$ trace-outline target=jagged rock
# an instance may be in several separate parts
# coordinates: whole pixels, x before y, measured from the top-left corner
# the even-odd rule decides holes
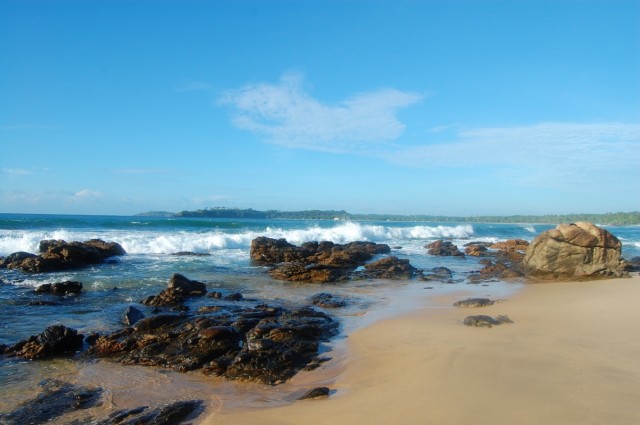
[[[471,298],[459,301],[458,301],[453,304],[454,307],[483,307],[492,305],[496,302],[486,298]]]
[[[334,298],[334,296],[328,293],[321,293],[314,295],[311,299],[312,304],[322,308],[340,308],[346,306],[347,304],[345,300],[341,299]]]
[[[0,268],[7,268],[12,269],[19,268],[23,261],[27,259],[37,257],[36,255],[31,253],[20,251],[21,252],[16,252],[9,255],[3,258],[0,262]]]
[[[513,323],[513,321],[506,316],[502,315],[496,317],[496,318],[486,315],[476,315],[472,316],[468,316],[464,319],[463,324],[467,326],[484,327],[489,327],[495,326],[506,323]]]
[[[458,250],[458,247],[449,241],[438,240],[424,246],[428,249],[428,254],[438,256],[451,256],[464,257],[464,253]]]
[[[140,302],[143,304],[156,307],[163,306],[177,307],[182,305],[188,297],[197,296],[203,296],[206,292],[206,285],[200,282],[191,280],[177,273],[171,277],[166,289],[162,290],[158,295],[148,297]]]
[[[78,334],[76,330],[60,325],[54,325],[49,327],[40,334],[32,336],[25,340],[19,342],[7,350],[8,355],[9,354],[28,359],[40,359],[60,356],[73,355],[82,348],[83,340],[83,335]]]
[[[394,256],[389,256],[365,265],[363,273],[367,278],[384,279],[410,279],[414,277],[418,270],[411,266],[408,259],[400,259]]]
[[[616,237],[606,230],[585,221],[571,224],[562,224],[537,236],[527,249],[523,262],[526,277],[545,280],[552,279],[567,279],[571,280],[607,277],[621,277],[625,275],[624,268],[624,261],[621,256],[622,244]]]
[[[128,306],[123,314],[122,323],[128,326],[132,326],[137,322],[145,318],[144,314],[140,310],[133,306]]]
[[[315,398],[328,396],[330,393],[330,389],[327,387],[317,387],[308,391],[296,400],[303,400]]]
[[[67,413],[78,410],[90,408],[101,404],[102,389],[78,386],[54,380],[48,380],[41,384],[43,388],[43,392],[33,399],[21,403],[13,412],[6,414],[0,414],[0,423],[8,425],[41,424],[47,423]]]
[[[522,268],[522,264],[519,262],[513,263],[507,260],[499,261],[495,263],[489,260],[485,260],[480,263],[485,265],[481,270],[469,276],[469,281],[473,283],[487,280],[500,279],[514,279],[523,277]]]
[[[24,253],[15,253],[6,258],[4,263],[7,268],[14,269],[18,269],[30,273],[49,272],[70,269],[85,267],[89,265],[102,263],[109,257],[124,255],[127,254],[119,244],[112,242],[107,242],[97,239],[93,239],[85,242],[68,242],[61,240],[45,240],[40,242],[40,255],[36,255]]]
[[[494,243],[489,247],[492,249],[504,251],[526,251],[529,245],[528,241],[520,239],[510,239],[508,240]]]
[[[634,257],[629,260],[625,261],[625,263],[624,270],[628,272],[640,271],[640,257]]]
[[[232,379],[250,380],[270,384],[277,384],[285,381],[304,368],[317,356],[320,342],[332,336],[337,332],[338,324],[324,313],[308,308],[289,310],[261,305],[254,308],[238,307],[199,312],[197,316],[177,315],[160,315],[142,319],[132,328],[126,328],[108,335],[100,335],[86,354],[87,357],[104,357],[127,364],[150,365],[171,368],[178,371],[201,370],[205,373],[217,375]]]
[[[106,419],[99,421],[93,421],[92,424],[99,425],[177,425],[190,418],[193,419],[201,414],[203,402],[200,400],[191,400],[187,401],[180,401],[157,408],[149,412],[142,414],[149,407],[145,406],[134,409],[117,411]]]
[[[76,294],[81,294],[83,286],[81,282],[71,281],[65,281],[63,282],[58,282],[51,284],[45,284],[41,285],[36,288],[36,293],[43,294],[51,294],[65,296],[63,295]]]
[[[490,246],[490,244],[479,242],[474,242],[465,245],[465,254],[469,256],[480,257],[485,256],[488,250],[488,246]]]
[[[358,267],[363,265],[375,255],[390,252],[389,246],[385,244],[376,244],[372,242],[353,242],[342,245],[329,242],[309,242],[296,247],[283,239],[275,239],[260,237],[253,240],[251,246],[251,259],[257,263],[274,267],[268,273],[275,279],[300,282],[333,282],[346,279]]]

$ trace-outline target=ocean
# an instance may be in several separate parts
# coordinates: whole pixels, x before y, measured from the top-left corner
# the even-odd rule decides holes
[[[41,332],[51,324],[63,324],[84,333],[113,331],[122,327],[120,322],[123,311],[130,305],[140,306],[139,301],[164,289],[171,275],[177,273],[207,283],[208,289],[243,293],[248,304],[257,300],[285,306],[300,305],[319,292],[337,293],[350,301],[347,308],[329,312],[341,321],[341,335],[324,348],[339,358],[340,343],[354,330],[383,316],[421,307],[414,302],[417,293],[423,294],[427,288],[440,295],[447,290],[483,294],[491,287],[492,293],[507,294],[518,289],[519,283],[507,282],[469,283],[465,278],[472,272],[481,269],[478,258],[435,257],[428,255],[424,246],[438,239],[449,239],[460,248],[472,241],[494,242],[516,238],[530,241],[538,234],[555,226],[531,224],[453,224],[449,223],[370,221],[173,218],[107,216],[0,214],[0,257],[19,251],[37,253],[39,241],[46,239],[81,241],[96,238],[121,244],[128,254],[102,264],[78,270],[38,274],[0,269],[0,344],[12,345],[21,340]],[[35,394],[38,382],[45,378],[63,378],[77,382],[110,386],[111,402],[118,407],[139,401],[148,404],[151,391],[154,385],[164,388],[172,386],[172,399],[188,398],[193,394],[210,393],[209,407],[224,402],[225,407],[290,402],[283,388],[276,390],[257,385],[221,382],[221,378],[207,377],[97,362],[84,364],[67,360],[35,362],[0,359],[0,412]],[[331,241],[337,243],[368,241],[389,244],[392,255],[408,259],[413,266],[425,270],[441,266],[452,269],[454,284],[417,281],[390,282],[356,281],[333,284],[305,284],[274,281],[266,273],[265,268],[252,263],[249,256],[251,240],[260,236],[283,238],[295,245],[310,241]],[[69,280],[82,281],[84,292],[57,305],[29,305],[34,298],[33,289],[42,284]],[[640,226],[605,227],[623,242],[623,256],[629,259],[640,255]],[[144,384],[122,383],[124,377]],[[301,377],[295,385],[304,385],[305,379]],[[202,255],[174,255],[186,252]]]

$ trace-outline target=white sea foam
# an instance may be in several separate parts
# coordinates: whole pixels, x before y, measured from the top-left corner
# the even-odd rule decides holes
[[[433,239],[438,238],[467,239],[474,234],[472,225],[446,226],[419,226],[401,227],[364,224],[353,222],[341,223],[331,227],[314,226],[300,229],[286,229],[268,226],[264,231],[250,230],[242,230],[236,233],[218,230],[195,232],[182,231],[166,232],[109,230],[102,232],[72,231],[60,230],[51,232],[37,231],[0,231],[0,255],[7,255],[16,251],[37,252],[39,242],[44,239],[63,239],[69,241],[77,240],[81,241],[96,238],[120,243],[129,254],[168,254],[182,251],[205,252],[234,249],[247,249],[253,239],[259,236],[274,238],[284,238],[292,244],[299,244],[311,241],[330,241],[336,243],[346,243],[356,241],[370,241],[394,244],[400,244],[404,241]]]

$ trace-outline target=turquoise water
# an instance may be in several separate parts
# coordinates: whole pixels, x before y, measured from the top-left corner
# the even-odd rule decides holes
[[[342,320],[344,334],[357,327],[371,311],[388,304],[391,297],[415,297],[415,288],[423,289],[425,282],[386,282],[383,289],[378,282],[361,281],[326,285],[298,284],[273,281],[265,274],[265,269],[250,263],[249,252],[251,240],[259,236],[283,238],[295,244],[316,240],[327,240],[339,243],[364,240],[387,244],[392,247],[392,255],[408,259],[415,267],[427,269],[443,265],[453,271],[457,285],[434,284],[441,291],[465,290],[477,286],[465,284],[467,273],[481,268],[476,257],[466,259],[428,256],[424,245],[438,239],[449,239],[460,247],[471,241],[498,241],[515,238],[531,240],[538,234],[553,227],[549,225],[511,224],[462,224],[419,222],[375,222],[232,219],[168,218],[105,216],[29,215],[0,214],[0,257],[19,251],[36,253],[42,239],[86,240],[96,238],[120,243],[128,254],[103,264],[79,270],[31,275],[0,268],[0,344],[11,344],[40,332],[50,324],[63,324],[84,333],[112,331],[121,328],[120,317],[126,307],[162,290],[173,272],[208,283],[209,290],[242,292],[247,300],[242,302],[252,305],[259,299],[271,304],[292,305],[304,302],[316,292],[333,292],[350,299],[349,308],[329,312]],[[56,375],[56,365],[64,364],[64,374],[75,368],[64,361],[33,363],[16,361],[6,362],[0,370],[0,394],[11,400],[10,394],[20,394],[44,376]],[[32,290],[40,284],[74,279],[84,284],[83,295],[63,299],[56,306],[38,306],[28,305],[36,296]],[[640,255],[640,226],[607,228],[623,242],[623,254],[627,259]],[[172,256],[181,250],[209,255],[203,256]],[[194,301],[196,309],[198,303],[207,303],[206,298]],[[400,307],[410,305],[396,302]]]

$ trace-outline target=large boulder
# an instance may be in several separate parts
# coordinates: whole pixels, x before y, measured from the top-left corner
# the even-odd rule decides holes
[[[32,336],[25,340],[19,342],[5,351],[8,354],[28,359],[40,359],[72,355],[82,349],[83,341],[84,337],[75,330],[61,325],[54,325],[47,328],[40,334]]]
[[[523,262],[526,277],[538,279],[566,279],[573,280],[606,277],[620,277],[624,275],[624,261],[621,256],[621,243],[616,237],[606,230],[587,222],[580,222],[569,224],[560,224],[554,229],[546,231],[534,239],[527,249]]]
[[[436,256],[449,256],[464,257],[465,255],[460,251],[456,245],[449,241],[437,240],[425,246],[425,248],[428,249],[428,254]]]
[[[101,263],[110,257],[125,255],[125,250],[118,244],[114,242],[107,242],[97,239],[93,239],[85,242],[67,242],[63,240],[42,240],[39,247],[41,254],[37,255],[25,253],[15,253],[6,258],[3,263],[8,269],[19,269],[25,272],[31,273],[48,272],[78,268]]]

